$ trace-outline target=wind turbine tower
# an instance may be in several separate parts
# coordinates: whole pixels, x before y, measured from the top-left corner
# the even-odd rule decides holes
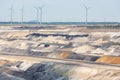
[[[11,6],[10,11],[11,11],[10,22],[12,25],[13,23],[13,9],[14,11],[13,6]]]
[[[41,6],[40,8],[39,6],[40,14],[40,27],[42,25],[43,13],[43,7],[45,6]]]
[[[39,8],[35,7],[37,14],[36,19],[37,17],[37,24],[39,24]]]
[[[21,12],[21,24],[23,24],[24,16],[24,7],[22,7]]]
[[[85,21],[86,27],[88,24],[88,12],[90,8],[91,7],[83,6],[85,7],[86,15],[86,21],[85,19],[86,23]]]

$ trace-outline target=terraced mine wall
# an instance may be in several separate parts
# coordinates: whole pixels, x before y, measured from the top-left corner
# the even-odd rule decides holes
[[[46,37],[50,36],[57,37],[59,36],[64,37],[69,40],[77,37],[88,37],[88,34],[79,35],[75,35],[63,34],[57,34],[59,33],[53,34],[42,34],[36,33],[32,33],[32,34],[25,36],[28,37],[30,36],[35,37]]]
[[[77,27],[68,27],[62,26],[55,28],[42,28],[38,30],[34,30],[30,32],[30,30],[15,29],[8,26],[5,30],[3,26],[1,30],[0,31],[0,79],[5,80],[119,80],[120,78],[120,67],[119,63],[120,57],[119,59],[120,53],[120,36],[119,29],[113,29],[115,30],[109,29],[110,30],[103,29],[105,30],[99,29],[83,29],[86,31],[81,31],[84,30]],[[110,56],[104,56],[106,55],[112,55]]]
[[[5,59],[11,61],[6,64],[4,64],[4,68],[0,68],[0,78],[4,80],[6,79],[21,80],[107,80],[105,79],[112,80],[118,80],[120,75],[120,68],[119,66],[111,65],[96,63],[86,62],[78,61],[70,60],[72,61],[67,60],[51,59],[43,58],[23,56],[24,57],[20,56],[0,55],[0,58],[4,60]],[[1,72],[4,71],[4,73]],[[12,61],[12,65],[11,63]]]

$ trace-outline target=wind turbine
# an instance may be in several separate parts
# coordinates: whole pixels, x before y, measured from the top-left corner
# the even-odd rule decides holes
[[[104,17],[104,28],[106,25],[106,17]]]
[[[21,24],[23,24],[24,18],[24,7],[23,6],[20,10],[21,12]]]
[[[13,4],[10,9],[10,16],[11,14],[10,19],[10,23],[13,24],[13,12],[14,8],[13,10]]]
[[[90,8],[91,7],[88,7],[84,5],[86,13],[85,12],[86,16],[86,22],[85,23],[87,27],[88,24],[88,12]]]
[[[36,19],[37,17],[37,24],[39,24],[39,8],[35,7],[37,14]]]
[[[40,27],[42,24],[43,14],[43,10],[44,6],[40,6],[42,7],[39,7],[40,13]]]

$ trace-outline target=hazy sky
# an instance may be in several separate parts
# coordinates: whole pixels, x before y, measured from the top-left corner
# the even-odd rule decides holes
[[[36,11],[34,7],[38,7],[39,6],[44,5],[44,8],[43,13],[44,13],[43,17],[43,21],[48,22],[66,22],[70,21],[75,22],[81,22],[85,21],[85,10],[84,5],[88,5],[86,6],[90,7],[88,18],[88,21],[115,21],[120,22],[120,0],[0,0],[0,21],[10,21],[10,8],[12,4],[14,7],[14,17],[13,15],[14,21],[20,21],[21,19],[21,14],[20,10],[24,5],[24,21],[27,21],[36,20]]]

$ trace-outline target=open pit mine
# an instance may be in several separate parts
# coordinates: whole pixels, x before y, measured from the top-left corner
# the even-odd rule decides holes
[[[120,29],[110,28],[111,29],[99,28],[101,29],[84,27],[79,26],[67,25],[43,26],[39,27],[33,26],[16,26],[12,25],[14,26],[0,26],[0,80],[120,80]]]

